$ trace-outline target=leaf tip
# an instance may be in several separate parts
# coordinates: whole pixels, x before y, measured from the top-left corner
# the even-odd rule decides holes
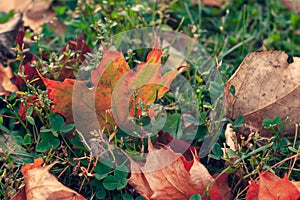
[[[150,136],[148,136],[148,151],[151,152],[155,150],[155,149],[152,143]]]
[[[35,168],[41,167],[41,166],[43,163],[44,162],[42,158],[40,157],[36,159],[35,159],[33,164],[29,163],[30,164],[25,164],[25,165],[21,167],[21,172],[23,175],[29,170]]]

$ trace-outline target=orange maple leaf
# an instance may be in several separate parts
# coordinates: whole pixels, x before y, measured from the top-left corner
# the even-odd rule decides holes
[[[285,175],[282,179],[277,176],[276,175],[269,172],[265,172],[265,173],[259,175],[259,180],[257,183],[253,182],[250,183],[250,186],[246,196],[246,200],[262,199],[275,200],[292,200],[296,199],[300,197],[300,192],[294,184],[290,181],[289,180],[287,176]]]
[[[104,46],[104,56],[97,69],[91,72],[91,78],[94,88],[88,88],[84,81],[77,81],[73,79],[66,79],[62,82],[47,79],[43,77],[41,78],[49,91],[49,97],[53,99],[53,111],[62,114],[68,122],[73,122],[76,116],[76,121],[80,121],[82,127],[89,127],[90,131],[98,129],[98,126],[111,128],[114,124],[112,117],[109,111],[114,105],[117,111],[117,120],[120,122],[127,122],[129,116],[123,113],[124,104],[129,104],[131,116],[135,115],[132,112],[140,99],[146,105],[154,102],[157,98],[161,98],[168,90],[170,84],[177,74],[177,70],[166,73],[164,76],[161,76],[161,61],[162,51],[155,45],[154,49],[148,54],[146,61],[138,66],[136,71],[131,70],[122,53],[115,51],[109,51]],[[124,100],[129,91],[136,89],[138,95],[135,101]],[[117,98],[111,98],[114,91],[118,92]],[[129,99],[133,100],[133,95],[129,93]],[[88,120],[93,119],[96,115],[97,121]],[[74,112],[81,113],[75,116]],[[138,88],[137,87],[142,83],[142,87]],[[153,82],[158,85],[153,86]]]

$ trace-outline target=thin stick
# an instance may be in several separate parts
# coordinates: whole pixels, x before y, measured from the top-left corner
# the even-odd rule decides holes
[[[295,126],[295,133],[293,145],[293,148],[295,148],[298,135],[299,122],[298,124],[296,121]],[[289,167],[290,168],[288,173],[288,177],[289,177],[295,164],[296,160],[293,161],[293,163],[291,159]]]
[[[295,147],[298,135],[299,122],[298,124],[297,122],[295,125],[295,135],[293,145],[294,149]]]
[[[294,155],[284,159],[281,161],[275,164],[265,171],[264,173],[272,169],[273,168],[274,168],[283,163],[287,161],[288,160],[295,158],[297,159],[299,156],[299,154],[296,154]]]

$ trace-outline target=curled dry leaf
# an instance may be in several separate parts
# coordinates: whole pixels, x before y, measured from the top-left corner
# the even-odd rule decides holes
[[[224,92],[224,101],[226,112],[226,117],[235,118],[241,115],[245,116],[245,123],[247,127],[252,127],[262,133],[267,134],[267,131],[263,129],[262,122],[263,118],[273,118],[277,115],[281,115],[281,119],[289,118],[290,122],[284,129],[289,133],[294,135],[294,124],[300,120],[299,116],[300,108],[300,74],[299,72],[300,58],[294,57],[292,63],[288,64],[288,56],[285,52],[278,51],[272,52],[257,52],[249,54],[244,60],[235,73],[225,85]],[[235,93],[232,94],[232,88],[235,87]]]
[[[0,95],[10,95],[8,94],[14,92],[18,91],[18,88],[11,82],[11,78],[13,78],[13,74],[11,68],[9,67],[4,68],[0,63]]]
[[[203,194],[206,192],[207,186],[213,182],[214,178],[210,175],[208,171],[200,162],[198,156],[193,153],[194,158],[189,163],[182,154],[176,153],[168,147],[161,149],[155,149],[150,141],[148,145],[149,149],[149,153],[147,155],[145,164],[135,162],[130,157],[129,159],[131,163],[131,176],[129,179],[129,184],[133,186],[142,195],[148,199],[155,200],[164,199],[162,200],[171,199],[180,199],[182,200],[187,199],[194,194]],[[219,193],[224,192],[223,188],[219,191],[217,184],[214,184],[209,190],[208,192],[211,199],[227,199],[228,196]]]
[[[235,142],[234,142],[236,139],[236,134],[234,130],[232,128],[232,124],[230,123],[228,123],[226,127],[225,134],[226,143],[229,147],[229,148],[235,152],[236,150]]]
[[[12,200],[21,200],[25,199],[30,200],[39,200],[43,199],[48,200],[59,200],[63,199],[68,200],[82,200],[86,199],[83,196],[61,184],[53,175],[49,173],[50,168],[52,168],[55,164],[54,162],[50,165],[42,167],[43,159],[39,158],[34,161],[34,164],[27,164],[22,167],[21,171],[24,177],[25,189],[21,190]]]
[[[294,182],[289,181],[288,177],[285,175],[282,179],[277,176],[276,175],[269,172],[265,172],[265,173],[259,175],[259,180],[257,183],[253,182],[251,182],[246,196],[246,200],[262,199],[275,200],[291,200],[298,199],[300,196],[300,190],[292,183]],[[296,185],[298,184],[297,182]]]

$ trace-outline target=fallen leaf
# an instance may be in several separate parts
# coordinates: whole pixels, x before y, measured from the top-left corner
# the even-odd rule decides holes
[[[230,175],[225,173],[223,174],[217,178],[215,184],[213,184],[212,189],[214,188],[215,190],[217,189],[221,195],[223,200],[227,199],[231,199],[231,189],[228,184],[228,176]],[[218,177],[217,176],[217,174],[212,177],[214,178]]]
[[[173,138],[168,132],[165,132],[161,130],[157,134],[157,138],[155,142],[154,141],[154,146],[157,148],[161,148],[165,146],[169,146],[175,153],[180,153],[184,156],[187,161],[191,161],[194,159],[193,152],[198,148],[196,147],[190,146],[190,144],[182,140],[178,140]]]
[[[291,183],[300,191],[300,181],[296,182],[292,181]]]
[[[202,1],[196,0],[191,0],[191,2],[195,4],[199,4],[200,1],[203,5],[218,7],[219,9],[225,1],[226,2],[228,1],[226,0],[200,0]]]
[[[70,78],[75,79],[74,69],[72,69],[73,65],[80,66],[85,59],[85,55],[93,50],[85,43],[84,35],[82,32],[79,37],[74,41],[69,41],[68,44],[63,47],[61,51],[61,59],[54,64],[61,67],[52,69],[50,74],[47,74],[53,79],[57,79],[62,81],[66,79],[66,78]],[[24,59],[24,63],[23,61],[24,66],[19,69],[19,73],[24,74],[26,78],[25,80],[30,82],[35,85],[40,85],[44,82],[40,78],[40,76],[37,69],[43,67],[41,66],[36,67],[37,60],[34,56],[29,53],[26,53]],[[23,46],[24,30],[20,30],[17,36],[16,43],[21,47]],[[22,90],[26,85],[23,77],[17,77],[15,82],[17,86]],[[70,50],[75,53],[69,57],[65,56],[65,53]],[[50,55],[42,55],[41,54],[42,58],[46,58]],[[36,80],[33,82],[31,81]]]
[[[33,164],[27,164],[22,167],[21,171],[24,177],[25,189],[22,189],[17,195],[11,199],[14,200],[21,200],[25,199],[30,200],[38,200],[42,199],[49,200],[59,200],[63,199],[70,200],[84,200],[85,198],[81,195],[74,191],[68,188],[59,182],[56,177],[49,173],[49,170],[57,163],[51,163],[53,164],[43,167],[41,166],[43,162],[42,158],[37,158]]]
[[[28,4],[32,1],[30,0],[12,0],[8,1],[0,1],[0,10],[1,12],[5,12],[7,13],[12,10],[14,10],[16,12],[20,12],[24,10]]]
[[[235,131],[232,128],[232,124],[230,123],[228,123],[226,127],[225,134],[226,143],[229,147],[229,148],[235,152],[236,152],[236,146],[234,141],[236,141],[236,137],[237,139]]]
[[[259,189],[260,185],[259,184],[254,182],[255,181],[250,181],[249,188],[246,195],[246,200],[258,200]]]
[[[0,64],[2,64],[6,68],[8,59],[12,59],[16,57],[16,53],[11,49],[14,42],[15,42],[19,29],[21,29],[23,25],[22,16],[20,13],[16,13],[5,23],[0,23]]]
[[[55,12],[50,9],[50,6],[53,0],[38,0],[34,1],[31,1],[24,10],[23,12],[24,16],[23,18],[24,20],[24,25],[29,27],[36,32],[40,32],[42,29],[42,25],[51,21],[54,20],[56,15]]]
[[[4,68],[1,63],[0,65],[0,95],[4,95],[6,96],[10,94],[10,93],[17,92],[18,90],[18,88],[11,82],[11,78],[13,78],[13,74],[11,68],[9,67]]]
[[[259,179],[258,183],[252,182],[251,181],[250,186],[246,196],[246,200],[260,199],[277,200],[291,200],[298,199],[300,196],[300,191],[295,187],[291,181],[289,181],[287,176],[285,175],[282,179],[277,176],[276,175],[269,172],[265,172],[265,173],[259,175]]]
[[[74,69],[74,66],[80,66],[83,62],[85,59],[86,54],[91,53],[92,49],[87,45],[85,39],[83,31],[75,41],[69,41],[68,44],[63,47],[61,52],[62,58],[55,64],[62,67],[57,69],[57,70],[52,71],[50,75],[55,76],[56,74],[58,80],[62,81],[67,78],[75,79]],[[68,57],[66,53],[71,50],[71,52],[75,52],[74,54]]]
[[[141,101],[145,104],[147,110],[147,105],[154,103],[156,99],[162,98],[164,94],[168,91],[171,83],[175,78],[179,72],[175,69],[165,73],[162,77],[162,72],[161,59],[162,51],[158,48],[156,43],[153,49],[148,55],[145,63],[140,63],[137,67],[136,71],[132,70],[126,73],[126,75],[119,79],[114,91],[112,105],[115,110],[114,116],[116,121],[119,126],[125,126],[130,129],[134,128],[129,126],[129,121],[128,114],[125,109],[129,106],[130,116],[134,116],[139,117],[141,114],[141,107],[139,101]],[[134,100],[134,95],[133,90],[137,94],[136,98]],[[121,96],[123,98],[118,98]]]
[[[135,162],[129,157],[131,165],[131,175],[129,179],[129,184],[133,186],[142,195],[146,198],[151,200],[168,199],[187,199],[194,194],[205,194],[208,185],[214,180],[205,167],[200,163],[197,155],[193,154],[194,156],[193,160],[189,163],[182,154],[176,153],[169,147],[166,147],[161,149],[157,149],[153,147],[150,139],[148,144],[149,152],[146,157],[146,163],[144,164]],[[209,189],[209,196],[213,199],[226,199],[225,195],[220,195],[219,190],[215,184]]]
[[[56,22],[56,28],[53,30],[57,33],[62,33],[66,27],[54,17],[57,15],[55,13],[50,7],[53,1],[54,0],[33,0],[35,1],[29,0],[11,0],[9,1],[0,1],[0,12],[4,12],[8,13],[10,10],[14,10],[15,12],[19,12],[23,14],[24,25],[29,27],[36,32],[40,32],[42,28],[41,26],[46,23],[55,24]]]
[[[288,64],[288,55],[280,51],[275,51],[273,52],[260,52],[250,53],[244,60],[235,73],[225,85],[224,90],[224,104],[226,111],[226,116],[234,119],[241,115],[245,116],[245,121],[246,127],[251,127],[255,130],[259,131],[264,134],[268,134],[267,130],[263,129],[262,120],[266,118],[273,118],[277,115],[280,115],[282,119],[289,118],[291,122],[283,129],[290,134],[294,134],[294,124],[299,121],[300,103],[300,75],[299,70],[300,58],[294,57],[292,63]],[[232,94],[232,88],[235,87],[235,94]]]
[[[71,79],[66,79],[62,82],[60,82],[48,79],[45,78],[40,75],[42,80],[46,86],[49,91],[49,97],[53,99],[54,102],[53,111],[65,116],[66,119],[68,123],[73,121],[72,109],[72,105],[69,103],[73,101],[72,100],[73,87],[74,83],[77,80]]]
[[[85,81],[79,81],[67,78],[62,82],[52,80],[42,77],[42,79],[49,91],[49,97],[53,99],[54,101],[53,111],[61,114],[66,118],[67,122],[74,122],[73,112],[80,113],[80,115],[76,115],[78,123],[80,123],[79,127],[85,127],[90,129],[81,131],[89,133],[94,130],[98,130],[98,122],[102,128],[108,125],[106,119],[110,119],[111,117],[107,112],[107,110],[111,109],[111,95],[114,87],[118,79],[130,69],[126,62],[124,57],[120,52],[114,51],[109,51],[105,49],[104,53],[104,57],[98,66],[96,70],[92,71],[91,77],[94,88],[88,88]],[[97,120],[99,121],[87,120],[85,119],[92,119],[96,113]],[[73,109],[72,103],[77,106]]]
[[[285,5],[288,9],[293,11],[297,13],[300,13],[300,1],[298,0],[281,0],[281,3]]]
[[[43,83],[39,76],[38,72],[35,66],[30,66],[37,61],[35,57],[32,57],[31,61],[26,63],[25,63],[23,67],[20,67],[19,72],[20,74],[24,74],[25,78],[18,76],[16,78],[15,84],[16,82],[16,84],[20,89],[21,90],[26,87],[26,85],[25,81],[31,82],[31,84],[36,85],[40,85]],[[34,82],[32,81],[35,80]]]
[[[38,106],[40,105],[40,101],[37,97],[37,96],[33,95],[35,96],[25,97],[25,101],[23,102],[21,102],[20,107],[18,111],[18,113],[21,119],[24,121],[26,120],[26,111],[32,106]],[[33,117],[36,117],[36,112],[34,109],[33,113]]]
[[[44,161],[43,160],[41,157],[38,158],[34,160],[34,163],[30,164],[25,164],[23,167],[22,165],[21,171],[23,175],[29,170],[32,169],[41,167]]]
[[[68,122],[74,122],[73,116],[77,117],[76,120],[78,126],[90,128],[79,132],[88,132],[99,129],[98,122],[101,127],[113,127],[114,125],[110,111],[113,104],[118,112],[114,119],[122,124],[127,124],[129,116],[136,116],[135,109],[140,100],[146,105],[154,102],[157,98],[161,98],[168,90],[168,86],[177,74],[177,71],[172,71],[165,74],[161,78],[161,65],[156,63],[161,61],[162,51],[155,47],[148,55],[145,63],[142,63],[138,66],[136,71],[131,70],[126,62],[122,53],[115,51],[110,51],[104,48],[104,57],[96,69],[91,74],[91,78],[94,88],[88,88],[84,81],[77,81],[73,79],[66,79],[62,82],[50,80],[43,77],[41,78],[49,91],[49,97],[54,100],[54,105],[53,110],[65,116]],[[123,113],[126,106],[130,108],[130,115]],[[132,90],[136,90],[137,98],[133,102],[133,97]],[[112,100],[113,91],[117,93],[117,98]],[[97,118],[97,121],[89,120],[94,118]],[[152,82],[158,84],[153,86]],[[137,113],[141,113],[138,109]],[[136,86],[142,86],[139,88]],[[73,114],[74,112],[79,114]]]

